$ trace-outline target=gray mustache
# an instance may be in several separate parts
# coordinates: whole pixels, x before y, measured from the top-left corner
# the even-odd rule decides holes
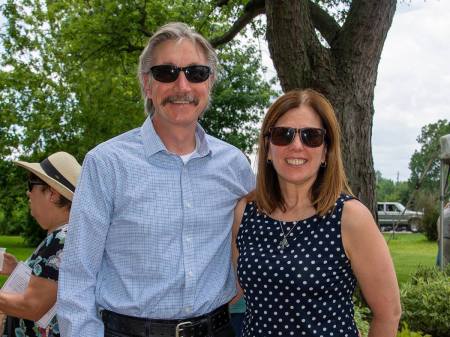
[[[162,104],[163,106],[169,103],[173,103],[177,101],[185,101],[191,104],[197,105],[199,104],[199,100],[198,98],[191,95],[172,95],[174,96],[169,96],[165,98],[162,102]]]

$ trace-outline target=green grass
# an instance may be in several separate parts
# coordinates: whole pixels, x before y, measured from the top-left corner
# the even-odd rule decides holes
[[[401,284],[407,281],[412,273],[415,271],[418,265],[435,265],[435,261],[437,252],[437,243],[428,241],[424,235],[419,233],[414,234],[406,233],[396,233],[394,237],[389,233],[385,233],[384,236],[387,241],[394,263],[399,283]],[[0,247],[6,247],[8,252],[14,255],[20,260],[24,260],[30,256],[34,250],[34,247],[27,247],[21,237],[17,236],[0,236]],[[7,278],[0,275],[0,285],[2,285]]]
[[[425,235],[418,233],[413,234],[409,233],[395,233],[395,236],[389,233],[385,233],[384,236],[388,244],[394,263],[399,284],[406,282],[419,265],[431,266],[435,265],[437,250],[438,247],[436,242],[431,242],[426,239]]]

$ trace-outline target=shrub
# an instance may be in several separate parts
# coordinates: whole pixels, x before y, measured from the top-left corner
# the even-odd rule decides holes
[[[429,241],[437,241],[437,220],[439,216],[439,201],[437,195],[428,192],[424,192],[417,196],[416,205],[419,209],[423,209],[424,213],[420,230],[423,231]]]
[[[431,335],[427,334],[422,334],[422,332],[420,332],[410,331],[408,325],[405,323],[404,323],[401,330],[398,332],[396,337],[432,337]]]
[[[354,317],[356,324],[357,327],[360,333],[361,337],[367,337],[369,329],[369,323],[368,318],[370,314],[370,312],[369,308],[363,306],[355,305],[354,308]]]
[[[368,335],[370,325],[369,321],[371,315],[369,307],[356,305],[354,307],[354,318],[359,332],[361,337],[367,337]],[[424,334],[418,330],[418,332],[410,330],[407,323],[403,323],[402,329],[398,332],[396,337],[433,337],[428,334]]]
[[[447,265],[445,269],[442,272],[438,267],[434,266],[419,266],[416,271],[412,274],[409,282],[414,285],[415,285],[421,280],[433,280],[438,279],[444,277],[450,277],[450,265]]]
[[[404,284],[401,289],[401,298],[403,310],[402,323],[406,322],[411,329],[415,331],[421,331],[430,334],[434,337],[450,337],[450,266],[443,272],[439,271],[437,267],[428,267],[420,266],[409,282]]]
[[[437,222],[439,215],[439,209],[435,207],[431,207],[433,208],[425,208],[423,220],[421,229],[425,232],[424,233],[429,241],[436,241],[438,237],[437,226]]]

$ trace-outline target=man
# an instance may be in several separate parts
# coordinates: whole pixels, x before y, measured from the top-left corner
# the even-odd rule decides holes
[[[235,277],[232,269],[230,246],[233,209],[238,199],[254,187],[254,177],[246,158],[237,148],[205,134],[197,121],[207,107],[212,86],[217,74],[217,57],[213,49],[205,39],[182,23],[173,23],[162,27],[152,37],[140,58],[139,77],[148,117],[142,126],[101,144],[87,154],[73,204],[64,260],[61,267],[58,297],[58,317],[63,337],[133,336],[233,336],[226,305],[235,293]]]
[[[450,199],[443,209],[443,226],[442,247],[440,242],[441,234],[441,230],[440,215],[436,224],[437,228],[438,238],[438,251],[436,259],[436,265],[441,267],[441,256],[442,258],[442,267],[445,268],[450,262]],[[442,253],[440,252],[442,248]]]

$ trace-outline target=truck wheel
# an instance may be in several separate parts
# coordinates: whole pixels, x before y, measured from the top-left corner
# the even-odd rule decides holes
[[[411,219],[408,224],[409,224],[409,228],[411,232],[415,233],[419,231],[420,227],[420,220],[418,219]]]

